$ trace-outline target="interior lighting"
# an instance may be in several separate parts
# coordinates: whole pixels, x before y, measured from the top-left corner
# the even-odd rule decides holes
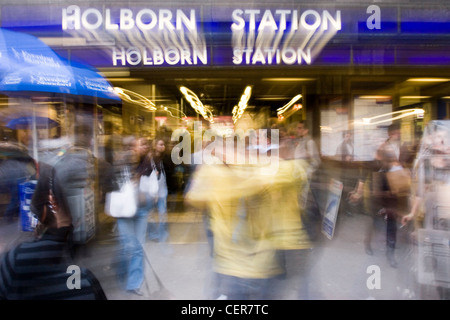
[[[423,117],[425,110],[420,108],[417,108],[413,109],[409,109],[392,112],[383,114],[368,118],[363,118],[361,124],[366,125],[374,125],[392,121],[411,116]],[[397,115],[393,117],[392,118],[393,115]],[[383,119],[381,118],[386,118],[387,119]],[[381,119],[383,120],[377,120]]]
[[[393,98],[391,96],[381,95],[363,95],[358,97],[360,99],[376,99],[374,100],[381,99],[389,99]]]
[[[250,98],[252,90],[252,86],[247,86],[244,91],[238,104],[239,105],[234,106],[234,107],[232,111],[232,117],[234,124],[240,118],[241,118],[244,112],[248,105],[248,102]]]
[[[185,98],[190,104],[193,109],[199,114],[203,116],[204,119],[212,123],[214,123],[214,118],[212,113],[209,107],[203,105],[203,104],[195,93],[191,90],[183,86],[182,85],[179,89],[183,94]]]
[[[301,93],[290,100],[287,104],[282,107],[277,109],[277,114],[280,115],[286,112],[292,105],[299,100],[302,96]]]
[[[428,99],[432,97],[430,96],[403,96],[399,98],[403,99]]]
[[[171,107],[161,105],[160,108],[164,111],[168,113],[171,117],[176,118],[183,120],[185,120],[187,117],[188,116],[181,111],[181,110]],[[177,112],[181,113],[182,116],[180,117],[174,115],[171,111],[172,110],[173,110]]]
[[[446,82],[450,81],[450,79],[444,78],[411,78],[406,81],[411,82]]]
[[[306,81],[311,81],[316,80],[313,78],[264,78],[260,79],[263,81],[280,82],[289,82]]]
[[[130,71],[126,71],[114,70],[112,71],[102,71],[100,72],[104,77],[109,78],[128,78],[130,75]]]
[[[123,100],[130,103],[138,105],[147,109],[150,111],[156,111],[157,109],[154,103],[147,98],[133,91],[118,87],[114,87],[114,92]]]

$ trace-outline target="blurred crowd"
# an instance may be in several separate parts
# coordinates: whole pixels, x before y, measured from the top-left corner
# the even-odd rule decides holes
[[[167,216],[174,212],[196,210],[203,214],[210,248],[214,276],[210,299],[310,299],[310,272],[319,261],[316,249],[327,235],[331,237],[339,230],[340,216],[362,214],[371,216],[366,230],[363,249],[369,255],[373,255],[372,239],[375,232],[384,232],[386,241],[386,258],[391,268],[399,268],[398,259],[414,259],[397,253],[408,251],[417,243],[417,229],[425,226],[423,206],[427,186],[419,172],[419,155],[449,155],[449,132],[447,127],[439,127],[422,141],[422,149],[402,144],[400,125],[394,123],[388,127],[385,140],[378,148],[372,161],[356,161],[353,131],[344,131],[334,157],[323,157],[305,122],[300,121],[287,126],[278,124],[246,131],[242,134],[224,134],[213,130],[202,133],[203,141],[197,143],[186,128],[174,139],[174,132],[163,128],[152,138],[114,133],[104,144],[104,157],[94,156],[90,150],[93,142],[86,133],[90,129],[78,128],[74,143],[60,144],[37,163],[20,144],[3,144],[0,168],[1,194],[9,194],[9,203],[3,211],[4,220],[17,221],[21,213],[19,184],[26,181],[36,181],[36,187],[29,206],[33,217],[37,220],[34,232],[37,237],[29,244],[22,244],[8,252],[2,252],[3,261],[0,267],[0,299],[38,299],[48,288],[43,280],[31,290],[28,284],[36,278],[49,276],[50,268],[45,274],[19,268],[17,261],[30,247],[37,252],[60,252],[50,260],[38,255],[29,258],[28,262],[42,267],[50,265],[59,266],[50,270],[60,275],[54,281],[61,280],[77,251],[90,241],[95,241],[96,230],[105,211],[107,195],[120,189],[126,182],[135,185],[136,211],[131,217],[112,216],[120,247],[117,257],[117,280],[124,291],[141,296],[150,257],[146,255],[145,246],[146,241],[167,242],[170,238]],[[105,298],[100,285],[89,271],[83,269],[86,289],[81,298]],[[435,172],[441,171],[442,184],[446,183],[447,158],[440,157],[431,159]],[[154,174],[157,180],[157,193],[150,193],[143,182]],[[337,194],[336,201],[330,201],[330,181],[340,183],[342,192]],[[71,291],[62,286],[46,297],[70,297]],[[442,298],[448,298],[448,289],[439,286]],[[323,230],[324,216],[328,219],[328,234]],[[28,281],[17,283],[18,277]]]

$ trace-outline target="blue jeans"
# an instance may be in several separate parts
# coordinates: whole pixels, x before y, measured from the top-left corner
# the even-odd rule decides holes
[[[276,280],[274,277],[257,279],[243,278],[217,273],[213,273],[213,288],[212,299],[217,299],[220,295],[226,296],[226,300],[269,300]]]
[[[148,211],[144,209],[140,208],[134,217],[130,218],[121,218],[117,219],[117,225],[120,236],[120,244],[121,242],[119,265],[119,273],[124,276],[125,286],[125,290],[132,290],[140,288],[144,280],[144,273],[145,257],[144,246],[146,238],[148,215]]]
[[[167,240],[169,233],[168,234],[167,211],[167,197],[153,198],[147,195],[146,199],[145,204],[142,209],[148,211],[150,216],[149,233],[149,239],[164,242]],[[155,207],[158,214],[158,218],[154,220],[154,211]]]

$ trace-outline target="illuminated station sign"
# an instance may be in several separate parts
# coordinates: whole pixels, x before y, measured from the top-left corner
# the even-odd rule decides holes
[[[257,7],[253,4],[246,6],[244,1],[241,7],[208,4],[191,6],[170,4],[166,7],[129,5],[124,7],[114,6],[96,6],[93,1],[91,6],[46,6],[40,5],[25,7],[17,5],[4,5],[1,9],[1,26],[13,30],[29,32],[46,40],[61,54],[100,67],[140,67],[241,66],[283,66],[374,65],[441,65],[450,63],[448,52],[450,48],[450,25],[446,16],[448,11],[428,9],[413,6],[371,5],[347,6],[306,4],[292,5],[275,3]]]

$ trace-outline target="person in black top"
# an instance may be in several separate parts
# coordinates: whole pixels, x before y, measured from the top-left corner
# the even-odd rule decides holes
[[[93,273],[88,269],[77,265],[74,260],[71,243],[73,232],[72,219],[61,185],[64,181],[54,177],[54,167],[41,162],[38,181],[31,205],[31,210],[39,220],[39,224],[36,230],[36,239],[19,244],[4,255],[0,265],[0,300],[69,300],[73,299],[82,300],[105,300],[106,296],[100,283]]]

